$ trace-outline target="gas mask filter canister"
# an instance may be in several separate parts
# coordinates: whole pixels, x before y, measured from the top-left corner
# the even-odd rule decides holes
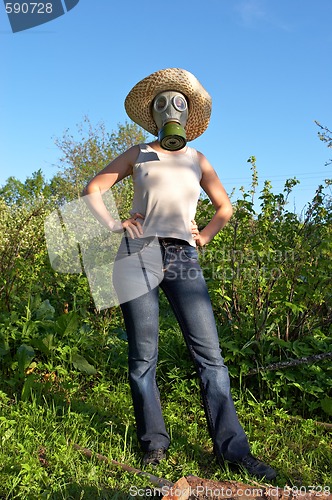
[[[171,151],[176,151],[182,149],[186,144],[186,134],[184,128],[186,124],[188,116],[188,107],[186,99],[184,95],[175,91],[164,91],[157,95],[153,101],[152,110],[152,114],[155,122],[158,128],[158,141],[163,149]]]

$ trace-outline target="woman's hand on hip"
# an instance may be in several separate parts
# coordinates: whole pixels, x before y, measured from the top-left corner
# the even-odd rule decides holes
[[[132,217],[122,222],[122,228],[128,232],[129,236],[133,239],[141,237],[143,234],[143,229],[141,223],[138,219],[144,220],[144,216],[139,213],[135,213]]]
[[[191,223],[192,224],[191,228],[191,232],[194,240],[196,244],[196,246],[200,246],[201,247],[208,243],[210,241],[202,234],[201,234],[198,228],[197,224],[195,220],[192,220]]]

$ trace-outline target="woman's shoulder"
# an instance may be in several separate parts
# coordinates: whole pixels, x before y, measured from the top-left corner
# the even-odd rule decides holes
[[[199,160],[204,159],[205,157],[205,155],[201,152],[200,151],[193,148],[192,147],[193,152],[194,150]]]
[[[131,166],[135,165],[136,162],[141,150],[140,144],[136,144],[127,149],[126,151],[119,156],[119,158],[126,160]]]
[[[196,151],[197,159],[199,163],[202,170],[206,169],[207,168],[211,167],[211,165],[207,158],[206,157],[203,153],[197,150],[194,151]]]

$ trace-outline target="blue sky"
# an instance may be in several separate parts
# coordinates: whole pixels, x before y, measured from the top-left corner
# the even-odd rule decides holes
[[[330,57],[332,42],[332,0],[211,0],[184,0],[180,3],[124,0],[120,2],[108,0],[80,0],[77,6],[65,15],[41,26],[12,34],[4,6],[0,4],[0,33],[2,52],[1,105],[1,162],[0,185],[12,174],[22,181],[40,168],[48,179],[57,172],[60,153],[53,140],[68,129],[74,134],[86,114],[94,124],[103,121],[109,131],[116,130],[118,123],[124,123],[127,118],[123,105],[125,97],[134,84],[152,72],[167,67],[181,67],[193,72],[213,97],[213,110],[210,124],[206,132],[190,144],[207,155],[228,192],[243,185],[248,188],[250,184],[250,171],[247,159],[252,155],[256,156],[260,182],[270,179],[275,192],[281,192],[285,179],[296,176],[301,182],[290,197],[290,207],[299,212],[312,197],[316,188],[325,178],[332,177],[331,167],[324,166],[332,154],[318,138],[314,119],[331,128],[332,124],[331,94],[332,68]]]

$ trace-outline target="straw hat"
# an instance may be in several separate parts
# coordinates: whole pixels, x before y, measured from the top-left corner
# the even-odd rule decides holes
[[[212,101],[211,97],[194,75],[184,69],[174,68],[168,68],[156,72],[143,79],[134,86],[125,99],[125,108],[129,117],[136,123],[152,134],[158,136],[158,131],[157,126],[152,116],[151,107],[153,100],[160,92],[167,91],[178,91],[183,94],[188,99],[189,115],[185,129],[188,142],[201,135],[207,128],[210,118],[212,106]]]

